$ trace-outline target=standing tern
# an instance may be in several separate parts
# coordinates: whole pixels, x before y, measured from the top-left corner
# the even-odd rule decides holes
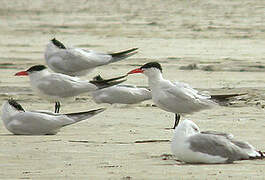
[[[263,152],[256,150],[253,146],[246,142],[238,141],[229,136],[225,134],[220,134],[204,133],[200,132],[199,128],[194,122],[187,120],[183,120],[176,128],[174,134],[171,145],[172,153],[180,160],[187,163],[215,163],[231,163],[234,161],[240,160],[261,159],[265,158]]]
[[[92,81],[82,80],[78,78],[58,73],[53,73],[49,72],[45,66],[41,65],[36,65],[31,67],[27,70],[16,73],[15,76],[29,76],[31,85],[34,91],[35,91],[43,98],[55,103],[55,113],[59,113],[60,105],[60,101],[63,99],[73,97],[78,95],[84,93],[97,90],[103,88],[109,87],[120,83],[126,80],[114,81],[116,80],[125,77],[125,76],[110,79],[102,81]]]
[[[85,120],[99,113],[103,112],[106,108],[101,108],[99,109],[82,112],[65,114],[61,114],[55,113],[48,111],[25,111],[21,105],[14,100],[11,99],[7,101],[2,105],[2,110],[1,117],[3,121],[4,125],[11,133],[19,135],[39,135],[56,134],[60,128]]]
[[[149,89],[141,87],[137,87],[132,85],[125,85],[119,84],[121,85],[117,85],[102,89],[99,89],[92,92],[92,98],[96,103],[101,104],[99,103],[118,104],[134,104],[139,103],[143,101],[151,99],[151,92]],[[99,76],[97,76],[93,79],[100,80],[104,80]]]
[[[157,106],[162,109],[166,111],[175,113],[176,118],[175,123],[173,129],[179,124],[180,115],[186,114],[190,114],[205,109],[209,109],[217,104],[211,100],[211,96],[200,93],[196,90],[192,88],[187,84],[178,82],[173,83],[168,80],[164,79],[162,75],[162,68],[160,64],[156,62],[147,63],[141,67],[133,70],[126,74],[142,73],[148,77],[148,82],[150,90],[151,88],[152,99]]]
[[[50,68],[55,72],[66,74],[72,76],[81,76],[85,75],[90,72],[96,67],[119,61],[126,58],[131,56],[137,53],[138,48],[134,48],[127,50],[115,53],[109,53],[111,54],[96,52],[92,50],[86,50],[79,48],[70,48],[66,47],[59,41],[54,38],[48,44],[46,48],[45,55],[45,59],[48,66]]]

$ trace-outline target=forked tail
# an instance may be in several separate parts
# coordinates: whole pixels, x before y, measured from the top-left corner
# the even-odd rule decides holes
[[[74,120],[75,122],[79,122],[80,121],[85,120],[91,117],[104,111],[105,110],[107,109],[105,108],[99,108],[101,109],[92,110],[83,112],[79,112],[75,113],[63,114],[70,118]]]
[[[126,58],[131,56],[137,53],[138,48],[133,48],[131,49],[115,53],[108,54],[112,56],[112,60],[111,58],[110,63],[119,61]]]
[[[248,94],[246,93],[236,93],[232,94],[227,94],[215,95],[211,95],[211,99],[221,102],[224,101],[228,101],[230,98],[240,96]]]
[[[89,81],[91,83],[95,85],[100,89],[101,89],[109,87],[122,83],[123,82],[127,80],[122,78],[126,78],[128,76],[126,75],[117,77],[108,79],[104,79],[99,75],[95,77],[94,76],[93,80]]]
[[[260,151],[256,151],[261,155],[259,156],[249,157],[250,160],[261,159],[265,159],[265,152]]]

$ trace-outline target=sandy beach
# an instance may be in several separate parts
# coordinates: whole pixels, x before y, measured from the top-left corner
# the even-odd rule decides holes
[[[123,61],[100,67],[81,79],[90,79],[99,74],[106,78],[123,75],[133,69],[151,61],[159,61],[163,67],[163,75],[166,79],[188,83],[194,88],[215,94],[244,93],[248,94],[234,99],[227,105],[189,115],[184,117],[194,121],[202,130],[214,130],[233,133],[236,139],[248,141],[259,149],[264,150],[265,104],[265,8],[263,0],[220,1],[216,0],[208,1],[197,0],[191,1],[114,0],[104,1],[95,0],[75,1],[8,0],[1,0],[0,5],[0,52],[0,104],[10,98],[14,98],[27,110],[54,110],[54,105],[39,97],[31,90],[28,77],[14,77],[15,73],[37,64],[44,64],[44,50],[49,40],[55,37],[67,45],[103,52],[115,52],[135,47],[139,47],[139,53]],[[151,106],[152,100],[131,106],[117,105],[95,104],[86,93],[68,102],[62,102],[61,113],[84,111],[101,107],[107,107],[106,111],[87,120],[64,128],[55,136],[17,136],[10,134],[0,120],[0,179],[157,179],[264,179],[265,160],[236,162],[232,164],[214,165],[187,165],[174,160],[171,156],[170,142],[174,131],[165,129],[173,126],[175,115]],[[126,84],[147,85],[147,79],[143,74],[128,76]],[[149,140],[162,140],[162,142],[144,142]]]

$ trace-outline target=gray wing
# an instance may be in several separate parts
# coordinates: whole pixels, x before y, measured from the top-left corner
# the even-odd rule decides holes
[[[177,103],[178,103],[179,108],[177,109],[182,109],[183,112],[178,112],[181,113],[190,113],[195,112],[200,110],[209,108],[217,104],[208,98],[211,98],[208,96],[204,96],[203,94],[199,94],[196,90],[192,89],[186,88],[183,86],[171,86],[173,87],[165,88],[165,90],[168,95],[168,102],[172,101],[173,100]],[[174,104],[171,104],[171,106],[173,105],[174,107]],[[180,102],[181,102],[181,106],[180,106]],[[175,103],[175,107],[177,106]],[[168,105],[163,104],[166,106]]]
[[[70,97],[78,95],[81,93],[87,92],[91,90],[96,90],[97,88],[96,86],[86,81],[79,80],[78,78],[68,76],[61,74],[50,74],[52,75],[43,78],[38,82],[37,87],[40,91],[47,95],[62,97],[62,98],[66,97]]]
[[[185,89],[186,92],[187,90],[190,94],[203,98],[210,99],[211,97],[210,95],[205,93],[206,92],[199,92],[198,90],[194,89],[188,84],[181,82],[175,82],[174,85],[179,88]]]
[[[214,156],[219,156],[224,158],[228,158],[226,162],[232,162],[236,160],[250,159],[249,158],[249,156],[237,146],[236,146],[232,143],[226,138],[221,136],[216,135],[198,134],[197,135],[191,136],[188,140],[190,144],[190,149],[195,152],[199,152],[207,154]]]
[[[93,68],[97,66],[106,64],[110,61],[112,57],[110,55],[93,51],[85,50],[77,48],[73,48],[71,49],[67,49],[63,52],[58,53],[53,56],[54,58],[57,57],[61,58],[61,63],[64,63],[64,67],[72,71],[77,71],[84,70],[88,68]]]
[[[48,58],[50,59],[47,60],[47,64],[51,66],[51,69],[56,69],[57,71],[56,72],[66,73],[67,71],[67,74],[73,74],[77,72],[86,70],[94,68],[98,66],[103,65],[107,63],[111,60],[112,57],[110,55],[102,53],[98,53],[94,51],[85,50],[77,48],[69,48],[67,49],[58,51]]]
[[[234,140],[231,140],[232,143],[239,147],[243,149],[255,149],[253,146],[246,142]]]
[[[33,110],[28,112],[36,113],[40,113],[53,116],[59,116],[62,114],[52,112],[47,110]]]
[[[117,86],[123,87],[134,88],[143,89],[147,91],[151,92],[150,88],[147,86],[139,86],[127,84],[120,84]]]
[[[204,109],[210,108],[212,104],[213,103],[206,98],[203,99],[199,98],[190,92],[182,88],[180,88],[169,82],[168,85],[164,86],[160,92],[159,96],[157,98],[156,96],[152,97],[156,105],[161,108],[167,111],[182,113],[191,113]],[[153,90],[152,93],[154,93]]]
[[[222,136],[226,138],[231,140],[234,136],[232,135],[234,134],[221,132],[217,131],[213,131],[212,130],[208,131],[203,131],[199,133],[206,134],[217,135]]]
[[[178,82],[173,83],[173,85],[175,85],[167,90],[167,91],[177,97],[182,99],[183,100],[189,100],[198,101],[196,100],[205,101],[210,101],[211,96],[207,95],[208,94],[203,94],[194,89],[187,84]]]
[[[100,108],[98,109],[92,110],[81,112],[70,113],[64,114],[55,113],[50,111],[42,110],[31,111],[29,112],[36,113],[57,117],[59,117],[63,115],[67,116],[68,118],[72,119],[72,120],[68,122],[66,120],[66,123],[62,125],[64,126],[67,125],[84,120],[85,120],[102,112],[106,110],[106,108]]]
[[[9,130],[15,134],[30,134],[34,135],[49,134],[56,134],[57,131],[66,124],[74,123],[75,122],[71,119],[63,115],[59,115],[54,116],[46,113],[28,112],[26,112],[18,115],[12,118],[14,119],[8,124]]]
[[[230,142],[242,149],[246,150],[255,151],[255,148],[250,144],[246,142],[240,141],[233,139],[234,138],[233,134],[229,133],[227,133],[216,131],[203,131],[199,133],[206,134],[215,135],[222,136],[230,140]]]
[[[123,87],[132,88],[136,88],[136,86],[135,85],[125,84],[121,84],[116,86]]]
[[[116,104],[114,103],[123,104],[131,104],[138,103],[145,100],[151,99],[151,93],[147,89],[139,88],[123,85],[117,85],[112,87],[96,91],[92,94],[93,98],[93,100],[97,103],[103,103]]]

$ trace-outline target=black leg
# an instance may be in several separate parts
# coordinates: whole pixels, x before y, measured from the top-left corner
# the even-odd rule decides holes
[[[55,102],[55,113],[57,113],[57,102]]]
[[[175,121],[173,129],[174,129],[178,126],[180,119],[180,115],[179,114],[175,114]]]
[[[57,113],[59,113],[60,107],[60,102],[57,102]]]
[[[59,113],[60,106],[60,102],[55,102],[55,113]]]

